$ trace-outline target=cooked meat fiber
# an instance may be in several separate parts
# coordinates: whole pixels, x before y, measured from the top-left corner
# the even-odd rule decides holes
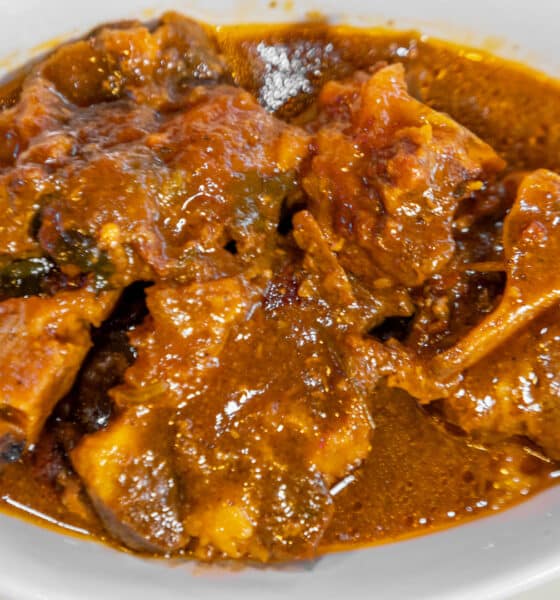
[[[125,97],[131,98],[136,104],[145,104],[161,109],[180,103],[185,88],[194,84],[216,82],[229,78],[227,65],[219,54],[213,39],[198,23],[179,14],[170,12],[163,15],[153,31],[138,22],[132,22],[126,27],[101,27],[95,30],[84,40],[65,45],[58,49],[38,67],[46,79],[54,83],[59,93],[78,106],[86,106]]]
[[[132,337],[139,357],[126,376],[126,384],[114,390],[113,395],[124,414],[138,414],[139,406],[146,407],[146,420],[157,419],[173,441],[172,462],[183,500],[182,521],[186,533],[197,540],[197,555],[206,558],[221,554],[232,557],[248,556],[260,560],[312,555],[332,513],[329,487],[359,464],[368,454],[371,428],[366,401],[347,383],[314,304],[296,298],[265,299],[241,279],[236,278],[172,289],[155,286],[147,291],[151,320]],[[123,421],[117,419],[106,432],[89,436],[72,455],[74,466],[81,475],[92,498],[104,498],[106,485],[126,479],[127,463],[116,469],[114,463],[90,461],[89,456],[114,448],[114,452],[134,456],[126,435],[116,444]],[[121,514],[121,508],[136,505],[136,530],[139,535],[147,511],[132,479],[130,489],[120,486],[118,495],[108,497],[100,515],[109,513],[130,526],[130,513]],[[287,358],[271,372],[277,352]],[[148,478],[147,470],[142,480],[159,489],[158,480]],[[163,455],[152,449],[155,461],[163,460]]]
[[[0,204],[12,218],[0,230],[0,250],[14,254],[44,251],[58,261],[92,273],[120,287],[140,278],[160,277],[205,278],[207,269],[220,272],[221,262],[230,260],[222,247],[233,240],[246,263],[260,253],[275,233],[282,200],[297,184],[294,176],[308,152],[309,135],[267,114],[247,91],[227,85],[200,85],[201,81],[218,81],[224,69],[218,56],[210,60],[213,51],[210,39],[203,50],[205,33],[189,20],[168,16],[152,35],[144,26],[125,30],[103,29],[88,40],[64,46],[35,68],[25,84],[20,103],[0,115],[0,130],[6,138],[16,140],[0,179]],[[164,60],[173,60],[173,68],[163,68]],[[65,80],[69,67],[72,73],[70,81]],[[37,224],[36,239],[30,234]]]
[[[556,430],[556,410],[560,405],[556,391],[555,375],[557,350],[556,346],[555,307],[560,299],[556,262],[559,251],[560,197],[560,175],[541,170],[527,176],[521,183],[516,200],[504,222],[503,240],[507,281],[503,296],[496,308],[454,346],[430,358],[416,356],[414,352],[393,342],[388,348],[376,342],[366,342],[370,352],[361,350],[372,361],[383,366],[372,374],[376,382],[380,372],[387,374],[390,385],[403,388],[424,403],[444,398],[444,408],[449,418],[467,431],[491,437],[524,435],[545,449],[550,457],[560,457],[560,438]]]
[[[515,335],[472,367],[465,371],[461,381],[449,391],[443,405],[446,418],[480,439],[492,441],[501,437],[522,436],[527,437],[540,447],[551,459],[560,460],[560,383],[558,366],[560,362],[560,308],[556,306],[533,321],[522,331]],[[487,368],[489,364],[493,365],[490,372]]]
[[[351,331],[365,332],[379,324],[387,317],[410,317],[415,310],[408,290],[402,286],[389,286],[369,291],[353,274],[342,267],[341,261],[329,244],[328,239],[313,216],[307,211],[300,211],[293,218],[293,234],[295,242],[304,253],[302,264],[297,270],[302,281],[298,291],[299,296],[328,304],[338,324],[339,333]]]
[[[557,320],[560,289],[557,272],[557,258],[560,252],[560,175],[541,170],[526,177],[521,184],[516,201],[504,223],[504,241],[508,277],[504,295],[496,310],[454,347],[442,355],[436,367],[442,364],[446,370],[468,367],[461,382],[453,387],[445,403],[445,409],[450,419],[468,431],[490,436],[507,435],[524,435],[542,447],[551,458],[560,459],[560,430],[557,425],[560,413],[557,379],[559,349]],[[491,373],[487,367],[488,363],[493,365]]]
[[[457,123],[414,99],[407,93],[402,65],[392,65],[379,70],[371,76],[359,72],[349,81],[327,83],[320,93],[316,141],[318,151],[303,184],[311,199],[310,209],[341,259],[344,266],[371,285],[383,278],[410,286],[419,285],[430,275],[442,269],[454,253],[452,222],[460,202],[475,190],[482,188],[486,182],[504,167],[504,163],[490,147]]]
[[[109,532],[128,547],[139,551],[163,553],[181,549],[189,541],[181,520],[183,510],[180,492],[177,484],[172,453],[173,437],[170,433],[168,422],[170,418],[164,408],[152,407],[145,403],[137,406],[132,406],[122,415],[114,419],[108,429],[86,437],[72,453],[73,464],[86,486],[90,499]]]
[[[221,263],[231,260],[223,248],[231,239],[236,242],[239,258],[247,263],[262,253],[274,239],[282,201],[294,183],[294,176],[307,151],[308,135],[264,113],[251,96],[242,90],[228,86],[217,86],[210,88],[196,88],[185,98],[185,109],[166,118],[150,133],[150,125],[136,142],[128,140],[125,146],[103,147],[102,138],[94,141],[85,161],[73,161],[56,175],[60,191],[47,198],[43,207],[39,239],[43,249],[59,260],[66,260],[65,239],[75,231],[85,232],[96,247],[106,252],[116,271],[111,278],[112,283],[128,283],[132,278],[173,277],[197,279],[209,276],[204,269],[209,260],[215,265],[214,271],[220,273]],[[95,122],[88,121],[91,135],[96,138]],[[77,262],[70,256],[69,263]]]
[[[556,268],[557,262],[556,258],[560,252],[560,176],[549,171],[541,170],[528,175],[522,182],[514,205],[504,221],[503,238],[504,253],[507,282],[503,297],[498,307],[469,334],[462,339],[456,346],[437,358],[436,370],[444,376],[470,366],[483,358],[492,350],[504,343],[538,315],[560,301],[560,277]]]
[[[21,450],[35,444],[46,420],[57,402],[70,388],[83,360],[91,345],[89,332],[92,325],[99,326],[108,315],[117,298],[115,293],[105,293],[98,296],[88,291],[75,291],[61,292],[50,298],[42,297],[16,298],[0,303],[0,447],[0,463],[17,459],[20,453],[14,451],[17,446]]]

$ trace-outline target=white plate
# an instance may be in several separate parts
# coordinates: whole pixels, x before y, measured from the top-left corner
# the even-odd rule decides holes
[[[247,569],[235,572],[225,572],[184,563],[172,566],[164,562],[142,560],[93,543],[64,536],[0,515],[0,599],[5,600],[174,600],[179,598],[221,600],[259,600],[264,597],[297,600],[316,598],[339,600],[351,595],[355,598],[476,600],[506,598],[560,575],[560,487],[509,511],[453,529],[404,542],[369,549],[328,556],[315,563],[276,569]],[[497,52],[531,61],[534,65],[555,74],[560,74],[560,3],[556,0],[471,0],[459,3],[448,0],[367,0],[312,0],[278,1],[279,8],[271,9],[267,0],[202,0],[198,1],[98,0],[83,3],[64,0],[0,0],[0,56],[11,59],[0,64],[0,73],[29,57],[29,50],[54,37],[76,35],[101,22],[129,17],[145,18],[170,7],[212,22],[292,20],[303,17],[308,10],[317,10],[342,20],[362,24],[386,23],[391,18],[397,27],[415,26],[427,33],[473,44],[501,41]],[[285,11],[285,3],[294,7]]]

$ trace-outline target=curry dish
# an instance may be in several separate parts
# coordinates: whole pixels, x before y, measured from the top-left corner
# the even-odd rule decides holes
[[[141,553],[268,562],[313,557],[319,553],[421,533],[501,509],[551,485],[560,470],[560,179],[560,87],[543,76],[480,52],[426,40],[414,32],[370,31],[312,23],[288,26],[209,28],[175,13],[151,23],[125,22],[99,27],[83,39],[57,48],[4,88],[0,121],[0,497],[2,508]]]

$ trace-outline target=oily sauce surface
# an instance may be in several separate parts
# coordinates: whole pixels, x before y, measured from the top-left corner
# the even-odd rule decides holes
[[[314,226],[294,220],[298,250],[280,244],[262,268],[255,240],[266,245],[273,234],[261,223],[277,217],[261,207],[243,207],[242,227],[225,204],[217,219],[232,224],[219,241],[235,257],[241,254],[258,274],[250,290],[224,254],[219,265],[198,265],[194,281],[217,269],[228,277],[184,288],[139,285],[123,305],[110,300],[103,317],[92,316],[94,348],[78,381],[53,411],[32,451],[0,469],[0,498],[3,509],[45,524],[40,515],[59,526],[142,552],[192,555],[204,559],[228,557],[271,560],[310,555],[309,547],[323,551],[386,541],[444,526],[510,506],[551,485],[558,468],[554,452],[543,452],[532,429],[514,428],[502,435],[485,437],[437,402],[422,406],[405,391],[382,381],[373,389],[343,387],[345,365],[337,348],[339,332],[326,322],[347,313],[311,303],[299,290],[310,266],[300,257],[312,247],[306,240]],[[316,24],[283,27],[228,27],[210,31],[230,67],[234,83],[248,90],[270,114],[314,134],[318,93],[324,84],[387,63],[403,63],[410,94],[430,107],[446,113],[490,145],[507,162],[506,172],[484,198],[466,199],[460,216],[467,225],[454,233],[458,249],[454,264],[503,261],[502,226],[522,172],[540,169],[560,170],[560,89],[557,84],[522,67],[467,49],[424,40],[415,32],[370,31]],[[164,435],[171,420],[195,423],[193,431],[174,430],[184,451],[170,463],[190,474],[187,482],[169,484],[172,474],[156,483],[171,507],[176,488],[193,513],[184,532],[178,524],[162,543],[160,534],[138,528],[131,534],[134,513],[107,515],[113,496],[85,500],[80,476],[91,484],[88,451],[111,462],[110,454],[79,442],[84,435],[95,435],[116,418],[142,454],[147,442],[133,437],[145,426],[149,440]],[[450,270],[419,287],[403,266],[401,285],[410,290],[414,308],[383,320],[359,314],[375,340],[397,339],[422,353],[449,348],[496,307],[504,291],[504,273]],[[105,399],[107,390],[119,385],[113,399],[119,407],[157,380],[173,380],[183,394],[198,394],[193,378],[196,367],[169,357],[185,342],[204,359],[220,351],[220,373],[205,379],[204,389],[214,400],[183,408],[159,421],[145,422],[145,413],[120,412]],[[246,456],[256,456],[270,480],[269,488],[304,498],[296,507],[306,518],[305,528],[280,508],[261,517],[258,543],[252,541],[239,514],[189,496],[189,489],[212,498],[237,495],[249,477],[253,489],[260,487]],[[260,154],[250,155],[241,166],[235,162],[243,147],[224,144],[222,151],[242,176],[219,179],[225,199],[241,190],[248,198],[265,184],[271,196],[290,188],[294,171],[304,167],[285,151],[285,170],[255,184],[253,163],[266,173],[270,149],[289,137],[290,148],[306,145],[301,134],[274,124]],[[202,202],[187,228],[161,231],[168,245],[163,250],[147,243],[140,253],[148,266],[130,264],[120,284],[176,276],[178,243],[205,232],[207,206]],[[163,164],[181,169],[173,139],[190,125],[163,116],[168,106],[152,114],[139,110],[132,118],[107,112],[119,129],[121,140],[134,145],[139,130],[147,130]],[[207,88],[212,120],[219,121],[225,111],[238,111],[234,127],[262,135],[270,117],[242,113],[254,101]],[[95,168],[67,177],[68,193],[77,193],[82,178],[115,178],[114,194],[120,194],[119,177],[134,179],[151,160],[135,149],[135,163],[121,172],[95,155]],[[370,417],[375,427],[370,443],[357,433],[352,451],[358,468],[347,472],[325,456],[331,442],[343,457],[352,453],[332,433],[329,422],[341,430],[361,431]],[[214,323],[203,328],[193,319],[193,332],[177,340],[169,316],[195,307],[217,316]],[[313,468],[294,483],[288,474],[312,454],[331,492],[327,498]],[[324,450],[317,452],[306,424],[327,412],[330,419],[320,434]],[[272,506],[279,498],[260,491],[250,498],[250,506]],[[237,474],[225,480],[216,467],[224,459]],[[56,258],[53,230],[45,231],[42,242]],[[219,426],[249,440],[242,448],[237,438],[220,438]],[[294,405],[278,409],[278,398],[289,389]],[[282,544],[268,537],[282,516]],[[191,457],[215,466],[209,471],[196,471]],[[160,174],[152,171],[141,184],[149,191]],[[333,115],[342,101],[330,97],[323,100]],[[339,251],[345,267],[362,259]],[[175,173],[166,184],[170,191],[183,185]],[[6,87],[4,106],[14,104],[14,89]],[[446,313],[445,323],[433,317],[434,305]],[[62,220],[77,221],[81,215],[61,212]],[[303,438],[279,427],[290,422]],[[202,155],[197,146],[187,158],[196,162]],[[204,431],[216,427],[216,439],[206,439]],[[311,196],[320,185],[311,181],[306,189]],[[278,422],[257,417],[278,412]],[[224,343],[220,327],[234,331]],[[219,532],[235,529],[234,542]],[[469,211],[484,215],[473,225]],[[267,368],[276,372],[272,384],[265,375]],[[71,281],[77,274],[69,268],[63,275]],[[167,472],[169,460],[161,458],[160,469]],[[252,315],[249,324],[240,320],[247,310]],[[229,124],[216,135],[230,136]],[[94,217],[106,210],[101,200]],[[251,437],[262,431],[262,445]],[[554,322],[545,315],[542,329]],[[88,137],[85,118],[80,135]],[[117,460],[132,465],[124,453]],[[293,207],[303,203],[296,193]],[[385,304],[404,302],[390,297]],[[156,345],[166,338],[165,351]],[[230,398],[224,411],[222,397]]]

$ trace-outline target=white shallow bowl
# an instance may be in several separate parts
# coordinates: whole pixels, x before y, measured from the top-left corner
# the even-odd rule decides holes
[[[175,564],[140,559],[91,542],[70,538],[0,514],[0,600],[174,600],[180,598],[218,600],[255,600],[265,598],[311,599],[353,598],[471,600],[509,598],[560,576],[560,487],[540,495],[514,509],[449,530],[398,543],[328,556],[314,563],[275,569],[246,569],[231,573],[187,563]],[[448,0],[402,0],[390,2],[383,0],[312,0],[278,1],[279,8],[270,8],[268,0],[169,0],[96,0],[86,3],[63,0],[0,0],[0,58],[0,75],[38,51],[38,45],[49,40],[74,36],[102,22],[130,17],[148,18],[166,9],[176,9],[213,23],[294,20],[317,10],[336,19],[355,24],[386,24],[389,19],[399,28],[414,27],[443,38],[476,44],[498,43],[498,53],[524,60],[555,75],[560,74],[559,0],[471,0],[461,3]]]

